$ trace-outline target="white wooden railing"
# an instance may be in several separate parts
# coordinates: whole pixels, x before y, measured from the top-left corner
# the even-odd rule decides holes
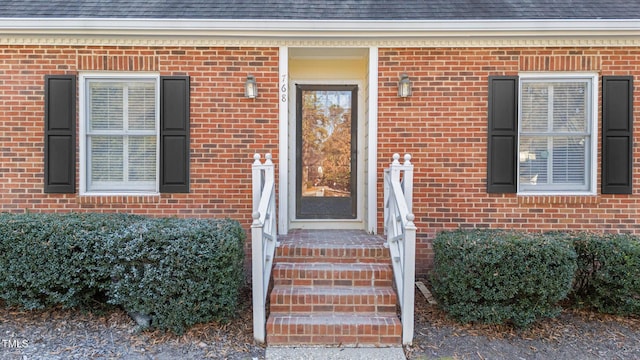
[[[252,257],[252,282],[253,304],[253,317],[254,339],[260,343],[265,343],[266,321],[266,300],[275,250],[277,243],[277,232],[275,190],[275,173],[271,154],[267,153],[265,157],[265,163],[261,163],[259,154],[255,154],[252,168],[253,210],[252,214],[253,220],[251,227]]]
[[[384,174],[384,227],[392,260],[395,281],[401,310],[402,330],[402,344],[411,344],[413,339],[414,325],[414,310],[415,258],[416,227],[413,221],[415,217],[412,211],[413,177],[413,166],[410,161],[411,157],[408,153],[405,157],[404,165],[399,162],[400,154],[393,154],[393,161]]]

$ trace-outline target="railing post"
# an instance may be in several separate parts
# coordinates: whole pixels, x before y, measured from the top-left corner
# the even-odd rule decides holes
[[[393,155],[393,160],[390,166],[391,183],[392,182],[400,182],[400,179],[401,165],[399,161],[400,155],[396,153],[394,154]]]
[[[413,188],[413,170],[414,172],[413,166],[410,161],[411,159],[411,155],[406,153],[404,157],[405,161],[403,167],[404,172],[403,177],[403,185],[404,195],[406,200],[409,213],[413,212],[412,208]]]
[[[404,164],[399,163],[400,155],[396,153],[390,166],[385,172],[385,193],[384,198],[385,204],[385,229],[387,233],[387,243],[390,249],[397,291],[400,304],[402,324],[402,343],[406,345],[412,343],[414,330],[415,295],[414,291],[415,275],[415,252],[416,234],[415,217],[412,211],[413,183],[413,166],[411,162],[411,157],[408,153],[404,157]]]
[[[415,278],[415,257],[416,229],[414,222],[415,216],[411,213],[406,216],[407,222],[405,226],[404,247],[404,269],[403,274],[404,276],[402,317],[402,323],[403,329],[402,334],[404,346],[412,343],[414,331],[415,292],[414,288]]]
[[[390,198],[390,169],[384,169],[383,186],[383,225],[384,235],[388,235],[389,232],[388,227],[388,221],[390,214],[389,204]]]
[[[269,224],[265,225],[267,227],[266,230],[269,235],[276,235],[277,231],[277,226],[275,202],[275,194],[271,194],[274,195],[270,197],[268,212],[269,217],[267,220]],[[272,161],[272,154],[270,153],[265,154],[264,171],[264,179],[270,179],[275,180],[275,167]],[[275,189],[265,189],[262,191],[272,191]],[[273,239],[274,241],[277,239]]]
[[[262,190],[262,174],[260,156],[257,152],[254,156],[254,161],[252,167],[252,201],[253,211],[256,211],[258,208]]]
[[[263,234],[262,225],[259,220],[260,214],[259,212],[252,213],[253,221],[251,228],[252,238],[252,288],[253,310],[253,321],[254,339],[260,343],[265,343],[266,321],[266,316],[264,296],[263,273]]]
[[[264,165],[260,162],[260,154],[255,154],[252,169],[252,201],[253,205],[251,230],[252,264],[253,317],[254,339],[260,343],[264,343],[266,338],[266,300],[275,249],[277,245],[277,230],[275,196],[275,172],[271,154],[266,153]]]
[[[252,196],[253,210],[252,215],[253,221],[251,227],[252,255],[252,277],[253,321],[254,339],[261,344],[265,341],[266,321],[265,305],[263,299],[264,289],[262,276],[264,264],[263,263],[263,230],[262,225],[259,220],[260,214],[258,211],[263,185],[261,163],[259,154],[255,154],[252,169]]]

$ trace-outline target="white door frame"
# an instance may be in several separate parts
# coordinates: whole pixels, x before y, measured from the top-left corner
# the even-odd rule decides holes
[[[369,47],[368,72],[368,105],[367,152],[368,158],[366,163],[367,167],[366,192],[368,196],[365,203],[366,210],[365,229],[372,234],[377,234],[377,204],[378,198],[377,181],[378,177],[377,170],[378,153],[377,155],[378,125],[378,47]]]
[[[366,122],[367,142],[365,146],[367,150],[366,158],[366,176],[364,193],[366,197],[364,203],[364,213],[361,218],[364,222],[365,229],[371,233],[376,233],[377,225],[377,129],[378,71],[378,47],[370,47],[368,63],[368,84],[362,90],[369,89],[365,96],[367,109],[366,113],[368,118]],[[279,172],[278,195],[279,204],[278,213],[278,234],[288,234],[290,220],[290,213],[289,209],[290,203],[289,194],[291,190],[289,184],[289,144],[290,140],[289,121],[289,108],[290,104],[291,92],[289,78],[289,48],[283,45],[279,50],[279,147],[278,162]]]
[[[288,195],[289,191],[288,184],[288,148],[289,136],[288,125],[289,97],[288,86],[289,82],[288,75],[289,60],[288,47],[282,45],[279,49],[279,144],[278,166],[279,170],[278,193],[279,200],[278,205],[278,233],[283,235],[288,233],[288,226],[289,222],[288,215]]]

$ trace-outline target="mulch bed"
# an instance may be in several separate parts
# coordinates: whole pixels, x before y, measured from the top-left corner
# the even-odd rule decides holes
[[[623,317],[597,313],[585,310],[565,309],[558,318],[540,320],[528,329],[520,330],[508,325],[460,324],[449,318],[446,313],[437,306],[429,305],[421,293],[416,291],[415,333],[413,346],[404,347],[408,359],[437,359],[441,358],[468,359],[640,359],[640,316]]]
[[[214,323],[197,325],[181,336],[161,331],[138,331],[135,322],[123,311],[113,311],[100,315],[70,310],[56,309],[41,311],[22,311],[6,308],[0,314],[0,358],[7,359],[220,359],[242,360],[264,359],[265,347],[253,342],[252,329],[251,294],[248,288],[242,296],[243,302],[239,317],[226,324]],[[420,292],[416,292],[416,318],[414,344],[404,348],[408,359],[625,359],[640,358],[640,317],[619,317],[580,310],[565,310],[558,318],[541,321],[528,330],[518,330],[506,325],[457,324],[436,306],[429,305]]]
[[[264,358],[265,347],[253,343],[251,297],[249,289],[244,289],[239,317],[228,323],[212,323],[196,325],[180,336],[164,331],[139,331],[136,324],[125,312],[118,310],[99,315],[71,310],[56,309],[39,311],[6,310],[0,313],[0,359],[177,359],[245,359]],[[20,348],[8,346],[17,344],[21,345],[24,339],[27,345]]]

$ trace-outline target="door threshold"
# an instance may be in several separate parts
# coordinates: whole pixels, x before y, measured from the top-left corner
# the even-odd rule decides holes
[[[290,221],[289,228],[290,230],[299,229],[313,229],[311,230],[320,229],[333,229],[342,230],[340,229],[349,230],[364,230],[364,224],[362,220],[346,220],[324,219],[319,219],[315,220],[294,220]]]

